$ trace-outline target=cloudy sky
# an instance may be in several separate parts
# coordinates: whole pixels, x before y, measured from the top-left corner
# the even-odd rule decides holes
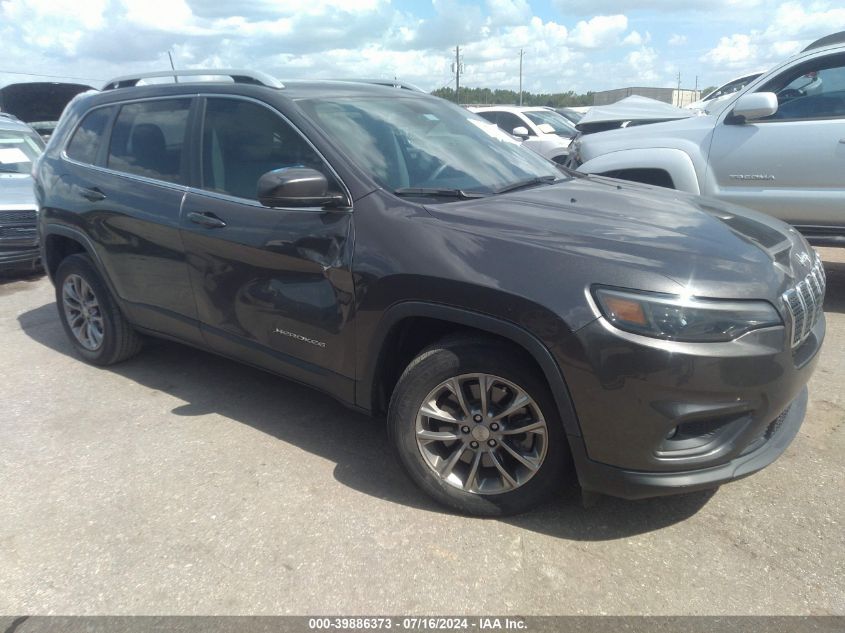
[[[519,49],[524,49],[524,88],[536,92],[600,90],[631,85],[673,86],[680,71],[683,87],[715,85],[748,71],[767,68],[818,37],[845,28],[843,1],[713,0],[263,0],[232,2],[207,0],[0,0],[0,85],[40,78],[13,73],[33,73],[83,79],[96,87],[115,75],[168,68],[166,51],[171,50],[177,67],[246,67],[264,70],[283,78],[396,77],[431,90],[454,82],[450,68],[456,43],[461,45],[465,69],[461,85],[501,88],[517,88]]]

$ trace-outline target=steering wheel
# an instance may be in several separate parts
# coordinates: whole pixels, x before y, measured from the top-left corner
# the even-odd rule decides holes
[[[429,182],[434,180],[443,173],[446,169],[450,167],[450,164],[444,163],[434,169],[424,180],[425,182]]]
[[[787,88],[782,90],[777,94],[779,103],[783,103],[797,98],[806,96],[805,91],[801,89]]]

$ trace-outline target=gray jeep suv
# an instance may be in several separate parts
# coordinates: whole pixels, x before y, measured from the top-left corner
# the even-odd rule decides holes
[[[797,231],[765,215],[671,191],[569,172],[537,155],[471,112],[420,92],[349,82],[290,82],[243,71],[213,71],[227,77],[200,83],[184,72],[179,84],[139,86],[140,76],[114,80],[102,93],[83,95],[70,104],[35,171],[44,259],[56,290],[57,311],[71,343],[83,360],[105,366],[138,353],[144,334],[182,341],[310,385],[357,410],[386,419],[394,450],[413,482],[438,501],[465,512],[490,515],[523,511],[573,481],[587,490],[633,498],[707,488],[752,473],[776,459],[795,436],[804,417],[809,380],[824,336],[824,272],[817,256]]]

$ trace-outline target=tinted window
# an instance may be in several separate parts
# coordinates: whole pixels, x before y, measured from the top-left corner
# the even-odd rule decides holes
[[[112,110],[111,108],[99,108],[86,115],[72,137],[66,151],[68,157],[75,160],[86,163],[95,163],[98,151],[108,123]]]
[[[495,124],[497,121],[498,112],[485,111],[483,112],[478,112],[477,114],[490,122]]]
[[[509,134],[513,134],[513,130],[517,127],[525,127],[528,131],[529,135],[534,135],[533,132],[520,118],[513,114],[508,112],[499,112],[497,121],[498,125],[501,129]]]
[[[839,55],[813,60],[783,73],[759,89],[763,92],[774,92],[777,96],[779,105],[778,110],[769,120],[787,119],[815,119],[837,117],[845,117],[845,56]]]
[[[257,182],[262,175],[272,170],[290,167],[310,167],[320,171],[330,178],[330,173],[314,150],[292,127],[277,114],[267,108],[254,103],[235,99],[211,99],[207,101],[203,133],[202,165],[203,188],[247,199],[257,199]]]
[[[157,101],[150,101],[126,105],[121,108],[111,136],[107,166],[123,172],[176,183],[181,182],[183,146],[186,134],[190,99],[172,99]]]

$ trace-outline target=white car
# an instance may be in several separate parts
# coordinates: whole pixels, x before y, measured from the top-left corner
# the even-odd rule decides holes
[[[511,135],[521,138],[526,147],[555,162],[565,164],[568,159],[568,149],[572,138],[578,132],[567,119],[553,110],[542,107],[494,106],[484,107],[470,107],[469,110],[495,124],[502,130]]]
[[[747,74],[733,79],[712,91],[701,99],[685,106],[687,109],[698,110],[703,110],[708,109],[713,103],[713,101],[728,97],[744,88],[748,84],[762,75],[763,71],[756,72]]]

